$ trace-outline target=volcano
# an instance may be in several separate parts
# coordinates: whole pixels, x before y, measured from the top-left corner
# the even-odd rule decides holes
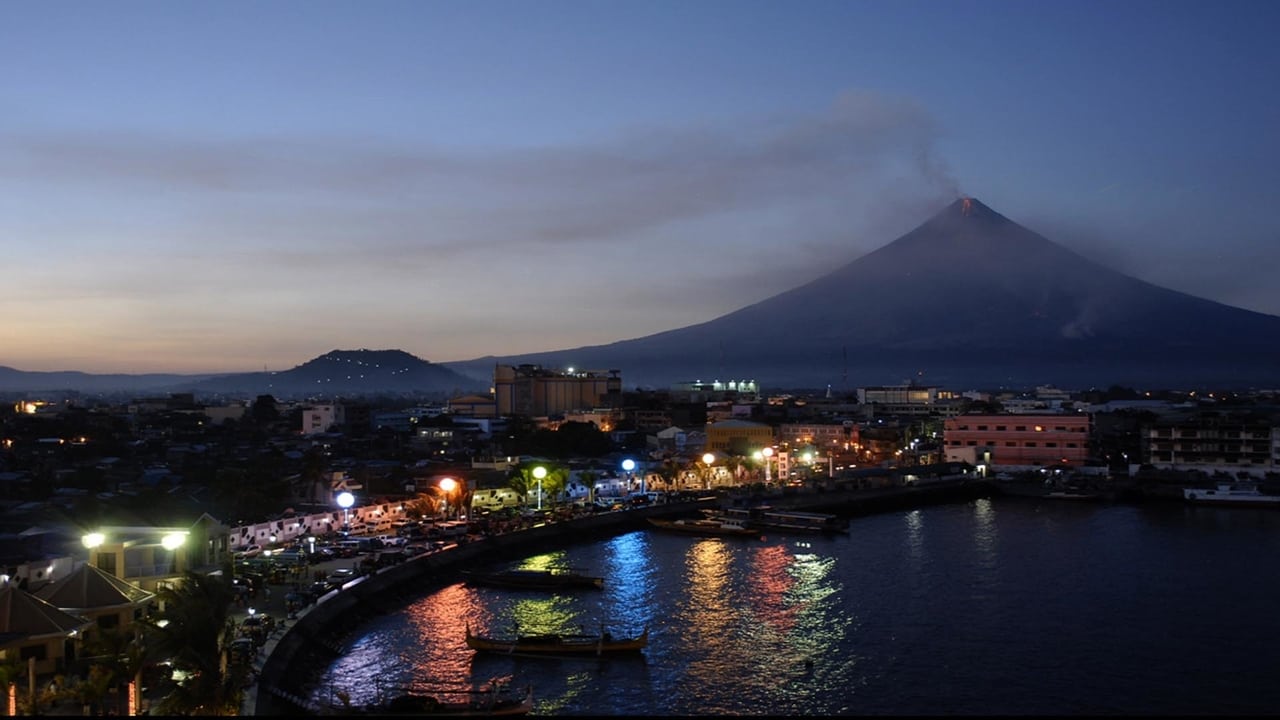
[[[1066,388],[1109,387],[1274,387],[1280,379],[1280,317],[1245,310],[1153,285],[1095,263],[1022,226],[972,198],[961,198],[901,237],[809,283],[701,324],[610,344],[444,364],[467,375],[491,378],[494,363],[620,370],[626,386],[662,387],[689,380],[754,380],[766,388],[850,388],[910,381],[956,389],[1018,387],[1052,384]]]

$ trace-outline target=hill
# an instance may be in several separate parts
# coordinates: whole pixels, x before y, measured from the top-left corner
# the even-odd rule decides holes
[[[447,396],[488,390],[490,381],[477,381],[438,364],[431,363],[400,350],[363,350],[333,350],[286,371],[216,375],[94,375],[82,373],[39,373],[0,368],[0,391],[65,391],[152,394],[190,392],[200,395],[254,396],[268,393],[278,398],[396,395]]]

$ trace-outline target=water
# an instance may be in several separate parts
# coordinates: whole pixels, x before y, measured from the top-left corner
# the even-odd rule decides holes
[[[380,685],[415,679],[455,681],[509,674],[535,687],[535,715],[1276,714],[1280,709],[1280,514],[1273,510],[1079,504],[1017,499],[983,500],[852,519],[847,537],[769,536],[764,541],[686,537],[647,529],[501,565],[582,569],[606,577],[605,590],[554,594],[483,589],[454,584],[432,590],[399,611],[372,619],[347,638],[348,652],[324,668],[309,690],[314,700],[327,705],[337,688],[359,703],[375,699]],[[553,631],[598,630],[602,620],[617,634],[650,627],[650,645],[640,658],[570,659],[476,655],[464,645],[464,626],[495,634],[513,627]]]

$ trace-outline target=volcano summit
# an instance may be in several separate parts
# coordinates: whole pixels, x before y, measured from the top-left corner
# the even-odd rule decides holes
[[[493,363],[621,369],[625,385],[660,386],[697,379],[754,379],[766,388],[848,388],[913,380],[957,388],[1029,387],[1045,383],[1074,388],[1110,385],[1243,388],[1280,385],[1280,319],[1159,287],[1097,264],[1008,219],[974,198],[961,198],[898,239],[811,282],[707,322],[612,344],[446,364],[476,377],[492,373]]]

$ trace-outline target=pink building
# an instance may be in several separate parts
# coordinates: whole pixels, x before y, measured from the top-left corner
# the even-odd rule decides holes
[[[1081,466],[1088,456],[1092,417],[1085,415],[1042,414],[998,414],[993,415],[961,415],[944,420],[944,443],[948,461],[952,459],[996,465],[1040,466],[1061,465]]]

